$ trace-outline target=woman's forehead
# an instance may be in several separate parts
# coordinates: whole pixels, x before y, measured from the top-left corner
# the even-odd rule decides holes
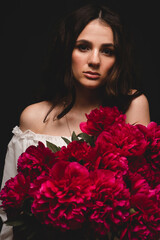
[[[107,42],[113,43],[114,41],[113,36],[113,32],[110,26],[106,23],[100,19],[95,19],[86,25],[86,26],[79,35],[77,39],[77,41],[84,39],[90,41],[96,40],[99,41],[104,41],[104,43],[109,43]]]

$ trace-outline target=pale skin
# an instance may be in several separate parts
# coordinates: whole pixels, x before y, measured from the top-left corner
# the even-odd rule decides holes
[[[76,91],[76,100],[73,107],[66,116],[59,120],[53,121],[54,117],[63,110],[63,106],[56,106],[49,115],[45,124],[43,121],[47,113],[51,106],[51,103],[45,101],[33,104],[27,107],[22,113],[20,119],[20,127],[22,131],[30,130],[38,134],[70,137],[72,131],[75,131],[77,134],[81,132],[79,125],[81,121],[86,121],[85,113],[89,113],[93,109],[101,105],[101,99],[100,86],[103,86],[105,77],[107,76],[109,70],[113,65],[115,61],[114,48],[113,33],[110,27],[105,23],[98,19],[96,19],[89,23],[78,36],[75,47],[72,53],[72,71],[75,79]],[[148,101],[145,95],[141,95],[134,99],[126,113],[126,122],[132,124],[141,124],[147,126],[150,121],[149,106]],[[136,91],[132,89],[129,94],[132,94]]]

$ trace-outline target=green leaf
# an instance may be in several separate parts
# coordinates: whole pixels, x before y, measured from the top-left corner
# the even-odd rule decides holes
[[[92,146],[94,146],[94,137],[89,135],[85,133],[81,133],[77,136],[79,137],[88,143]]]
[[[136,214],[136,210],[134,208],[130,208],[129,211],[130,215],[134,214],[135,212]]]
[[[48,148],[54,153],[60,150],[61,150],[61,148],[52,143],[48,141],[46,141],[47,145]]]
[[[71,141],[79,141],[79,139],[75,132],[73,131],[71,139],[73,140]]]
[[[65,142],[67,145],[71,142],[70,140],[64,137],[61,137]]]
[[[22,219],[20,220],[16,220],[10,221],[12,220],[8,221],[10,220],[5,221],[5,223],[6,225],[15,227],[24,225],[24,221]]]

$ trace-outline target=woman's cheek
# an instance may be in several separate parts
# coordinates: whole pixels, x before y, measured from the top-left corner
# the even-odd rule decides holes
[[[107,74],[108,72],[113,66],[115,62],[115,58],[111,58],[111,60],[110,58],[108,62],[107,60],[107,62],[103,67],[105,68],[103,68],[105,73]]]
[[[78,53],[75,51],[74,53],[73,51],[72,58],[72,71],[74,75],[77,75],[77,73],[81,73],[85,70],[84,67],[86,63],[85,57],[84,54],[80,53]]]

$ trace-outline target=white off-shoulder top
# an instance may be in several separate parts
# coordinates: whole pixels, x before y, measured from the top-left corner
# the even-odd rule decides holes
[[[1,187],[2,189],[5,184],[5,182],[12,177],[15,177],[17,173],[17,161],[19,157],[30,145],[34,145],[37,146],[39,141],[43,142],[46,146],[46,141],[52,142],[53,143],[61,147],[66,145],[66,144],[63,139],[59,136],[54,136],[41,134],[37,134],[31,131],[32,130],[27,130],[24,132],[20,131],[22,130],[17,126],[12,130],[13,136],[8,145],[8,147],[5,160],[2,183]],[[13,238],[12,227],[6,226],[4,223],[3,225],[0,236],[0,240],[13,240]],[[2,219],[2,221],[6,221],[6,215],[0,208],[0,215]],[[68,138],[69,140],[69,137],[65,137]]]

